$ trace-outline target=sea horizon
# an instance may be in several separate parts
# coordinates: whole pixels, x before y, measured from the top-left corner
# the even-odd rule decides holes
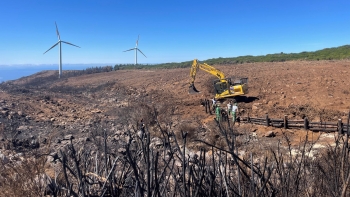
[[[29,76],[42,71],[49,70],[58,70],[58,64],[14,64],[12,65],[0,65],[0,83],[5,82],[11,80],[15,80],[20,78],[23,77]],[[82,70],[93,67],[106,66],[113,66],[116,64],[100,63],[94,63],[90,64],[67,64],[62,66],[62,70]]]

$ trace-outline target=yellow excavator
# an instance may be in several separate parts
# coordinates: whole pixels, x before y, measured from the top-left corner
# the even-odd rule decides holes
[[[218,79],[213,81],[214,88],[216,93],[215,98],[216,100],[227,98],[243,95],[248,93],[248,78],[226,78],[223,72],[205,63],[199,63],[197,59],[195,59],[192,64],[191,70],[190,73],[190,81],[189,92],[190,94],[199,93],[199,91],[195,88],[194,83],[198,69],[204,70],[204,71],[216,76]]]

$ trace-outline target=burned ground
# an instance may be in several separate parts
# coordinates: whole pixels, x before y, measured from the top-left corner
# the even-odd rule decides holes
[[[209,85],[214,77],[202,71],[198,72],[195,84],[200,93],[192,95],[188,94],[189,78],[189,69],[177,69],[143,70],[121,70],[103,73],[80,75],[65,71],[66,77],[58,80],[56,71],[44,71],[31,76],[0,84],[0,143],[3,152],[19,152],[28,153],[32,150],[44,149],[49,154],[59,154],[59,150],[69,149],[69,143],[86,148],[91,152],[103,151],[104,139],[110,148],[110,155],[125,153],[125,146],[132,142],[130,131],[138,131],[142,118],[152,137],[154,147],[173,142],[161,141],[173,132],[175,139],[182,139],[182,132],[186,132],[188,152],[211,151],[211,147],[202,143],[203,141],[220,148],[227,149],[228,144],[224,133],[218,128],[213,115],[207,114],[200,101],[214,97]],[[350,71],[350,61],[300,61],[273,63],[256,63],[215,66],[229,76],[244,76],[249,78],[249,92],[246,99],[238,99],[239,116],[263,117],[267,114],[273,118],[281,118],[287,115],[289,119],[300,119],[307,117],[313,121],[336,121],[340,119],[346,120],[350,105],[348,76]],[[239,149],[239,154],[242,159],[246,159],[251,152],[255,157],[267,151],[282,148],[298,147],[305,142],[306,130],[283,129],[245,124],[236,124],[234,128],[237,136],[235,144]],[[334,138],[320,136],[320,133],[309,133],[308,141],[322,140],[321,147],[334,142]],[[274,138],[264,137],[266,133],[272,131],[276,134]]]
[[[199,104],[201,100],[214,97],[210,84],[214,76],[199,70],[195,84],[200,93],[193,95],[188,94],[189,69],[175,69],[145,70],[121,70],[102,73],[81,75],[71,71],[63,72],[66,76],[62,79],[57,79],[56,71],[44,71],[37,74],[1,84],[0,89],[3,122],[12,122],[8,124],[4,124],[7,132],[12,133],[5,135],[19,137],[23,135],[34,136],[45,130],[45,132],[63,130],[58,133],[72,133],[89,129],[85,126],[100,120],[122,124],[126,122],[137,123],[141,118],[140,114],[131,118],[128,111],[143,113],[142,118],[147,118],[147,112],[141,112],[140,104],[151,106],[158,110],[160,121],[166,124],[172,123],[175,127],[184,124],[192,124],[195,128],[206,127],[210,130],[215,127],[214,116],[205,113],[204,107]],[[349,84],[348,76],[350,71],[350,61],[300,61],[273,63],[257,63],[215,66],[229,76],[245,76],[249,78],[249,92],[246,99],[238,99],[240,116],[264,117],[267,113],[271,118],[283,118],[286,114],[289,119],[301,119],[307,116],[310,121],[336,121],[340,119],[345,120],[350,107]],[[258,127],[248,132],[257,131],[259,136],[271,129]],[[16,131],[20,128],[32,128],[30,134]],[[301,135],[305,132],[297,130],[292,132]],[[299,139],[299,135],[294,135]]]

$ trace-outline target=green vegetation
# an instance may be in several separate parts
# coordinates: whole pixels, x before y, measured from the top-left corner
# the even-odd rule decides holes
[[[147,68],[147,69],[151,68],[156,69],[161,69],[178,68],[184,68],[189,67],[192,65],[192,61],[185,61],[187,62],[175,63],[170,63],[152,64],[140,64],[136,65],[132,64],[118,64],[114,66],[114,70],[129,69],[143,69]]]
[[[249,55],[229,58],[222,58],[222,57],[205,60],[202,61],[211,65],[226,64],[237,64],[259,62],[280,62],[296,60],[305,60],[309,61],[328,60],[333,60],[350,59],[350,45],[345,45],[343,46],[331,48],[327,48],[313,52],[289,53],[282,53],[284,52],[274,54],[270,54],[259,56],[253,56]],[[190,67],[192,63],[192,59],[191,61],[176,63],[149,64],[146,65],[142,64],[136,66],[132,64],[118,64],[114,66],[114,70],[129,69],[152,69],[175,68],[183,68]]]

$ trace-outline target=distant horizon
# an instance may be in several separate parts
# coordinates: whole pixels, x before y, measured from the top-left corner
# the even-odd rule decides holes
[[[24,77],[29,76],[42,71],[49,71],[53,70],[53,71],[57,70],[58,72],[58,64],[17,64],[15,65],[0,65],[0,83],[12,80],[16,80],[22,77]],[[83,70],[89,68],[97,67],[102,66],[115,66],[116,64],[111,65],[113,64],[102,63],[98,64],[99,63],[95,63],[91,64],[64,64],[63,67],[63,71],[70,70]],[[146,64],[141,64],[144,65],[148,65]]]
[[[58,71],[58,64],[43,64],[39,65],[23,64],[20,64],[16,65],[11,65],[3,66],[5,65],[0,65],[0,83],[3,82],[19,79],[19,78],[29,76],[36,73],[43,71],[56,70]],[[100,64],[64,64],[63,67],[63,71],[68,70],[84,70],[84,69],[93,67],[98,66],[106,66],[108,65]]]
[[[0,66],[5,66],[9,67],[14,66],[30,66],[34,67],[39,66],[57,66],[57,68],[59,64],[33,64],[27,63],[29,64],[0,64]],[[84,65],[106,65],[104,64],[108,65],[113,63],[66,63],[61,65],[65,66]]]
[[[37,73],[38,72],[49,70],[58,70],[58,64],[52,63],[54,64],[33,64],[27,63],[29,64],[0,64],[0,83],[5,81],[14,80]],[[105,66],[126,65],[132,65],[135,63],[79,63],[64,63],[63,66],[63,70],[83,70],[89,68],[101,66]],[[164,64],[166,63],[140,63],[137,65],[149,65]],[[324,49],[319,49],[312,51],[304,51],[298,52],[296,53],[309,52],[314,52],[325,49],[327,48],[322,48]],[[270,54],[266,54],[264,55],[245,55],[248,56],[265,56]],[[343,46],[344,46],[348,45],[346,44],[342,45],[333,47],[328,47],[331,48],[335,48]],[[179,62],[165,62],[168,63],[181,63]],[[275,53],[270,53],[273,54],[277,54],[282,52],[277,52]],[[191,61],[192,59],[188,60],[186,61]],[[215,57],[218,58],[223,58],[221,57]],[[239,57],[241,56],[236,56]],[[236,57],[231,57],[234,58]]]
[[[64,63],[63,66],[78,66],[76,65],[83,66],[111,66],[123,64],[134,64],[134,62],[130,62],[132,63]],[[59,64],[57,63],[52,63],[44,64],[46,63],[41,64],[23,63],[19,64],[0,64],[0,68],[3,66],[11,67],[12,66],[57,66],[57,68]],[[272,53],[257,55],[250,55],[250,54],[238,56],[226,57],[216,57],[210,58],[208,59],[225,58],[235,58],[245,56],[264,56],[268,55],[281,53],[281,51],[279,52]],[[336,46],[319,49],[308,51],[304,50],[297,52],[286,53],[282,51],[285,54],[297,53],[308,52],[314,52],[325,49],[331,48],[335,48],[348,45],[350,44],[344,44],[342,45]],[[180,61],[182,62],[170,62],[150,63],[137,63],[140,65],[153,65],[157,64],[176,63],[180,63],[185,61]],[[190,61],[197,58],[192,58],[194,59],[184,60],[186,61]],[[206,59],[202,61],[209,60],[207,59]]]

